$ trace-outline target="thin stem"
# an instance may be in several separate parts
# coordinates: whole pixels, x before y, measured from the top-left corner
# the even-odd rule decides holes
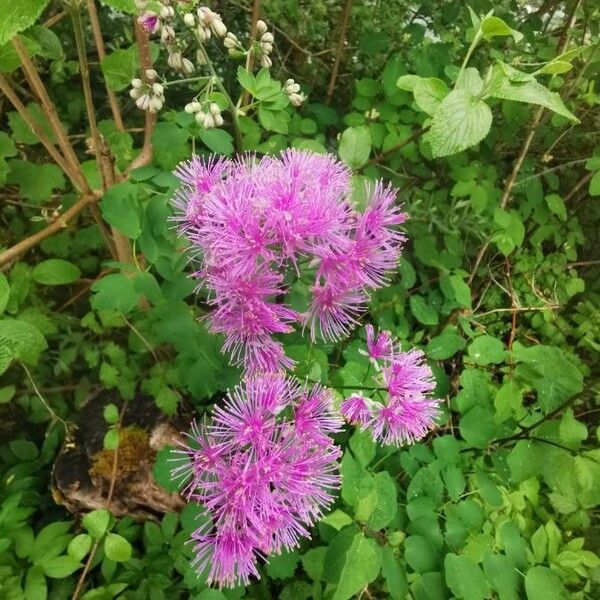
[[[94,0],[87,0],[87,9],[90,19],[92,32],[99,60],[101,63],[106,56],[106,52],[102,35],[98,14]],[[117,130],[124,131],[125,129],[117,97],[115,93],[110,86],[105,74],[104,76],[105,86],[111,111]]]
[[[238,110],[226,89],[223,85],[215,70],[212,62],[205,49],[203,44],[198,40],[200,48],[204,55],[208,67],[213,78],[215,84],[221,93],[225,96],[232,119],[234,138],[234,145],[236,153],[240,154],[243,150],[242,136],[239,124],[237,110]]]
[[[481,40],[482,36],[481,29],[479,28],[468,49],[460,69],[459,73],[457,77],[455,86],[458,84],[475,49]]]
[[[52,421],[57,421],[61,423],[65,430],[65,434],[69,435],[68,434],[70,429],[68,423],[61,418],[57,414],[51,407],[42,395],[33,378],[28,368],[24,363],[20,362],[21,365],[36,395],[46,409],[50,414],[52,418]]]
[[[326,94],[326,105],[331,102],[338,76],[339,68],[344,48],[344,44],[346,39],[346,34],[350,18],[352,5],[352,0],[346,0],[342,13],[338,40],[336,48],[334,64]]]
[[[179,79],[166,82],[162,82],[161,84],[164,88],[184,83],[190,83],[194,82],[207,80],[208,81],[212,79],[212,76],[198,76],[198,77]]]

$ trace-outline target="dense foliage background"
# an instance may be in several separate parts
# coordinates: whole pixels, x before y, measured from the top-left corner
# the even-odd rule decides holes
[[[597,598],[600,593],[600,484],[598,351],[600,344],[599,232],[600,226],[599,3],[595,0],[470,2],[473,15],[493,13],[522,35],[489,34],[473,51],[468,64],[484,77],[497,61],[532,74],[546,89],[558,92],[565,105],[537,89],[528,104],[490,95],[491,127],[459,148],[475,129],[457,130],[447,116],[448,137],[457,132],[458,147],[443,152],[423,131],[436,126],[436,89],[453,86],[478,27],[463,1],[277,0],[250,3],[224,0],[212,3],[232,31],[244,33],[259,14],[275,33],[273,79],[296,79],[309,96],[302,108],[262,106],[240,118],[243,150],[274,154],[289,146],[336,153],[354,169],[358,204],[365,181],[380,177],[395,183],[409,216],[407,249],[390,286],[374,295],[366,320],[394,332],[406,347],[422,347],[436,373],[437,392],[445,407],[438,429],[421,444],[403,448],[376,447],[368,436],[349,429],[338,440],[344,448],[342,491],[335,507],[298,551],[272,558],[260,581],[245,589],[211,590],[194,574],[186,541],[198,509],[190,504],[178,512],[146,511],[144,520],[79,506],[61,493],[53,462],[77,443],[74,425],[84,426],[79,414],[97,400],[101,416],[95,424],[101,443],[93,464],[111,512],[127,494],[127,475],[146,463],[158,485],[171,491],[167,448],[157,452],[146,440],[153,425],[125,427],[122,409],[150,398],[155,422],[203,414],[239,377],[199,318],[207,310],[188,275],[187,258],[170,222],[174,166],[193,152],[233,154],[235,141],[229,120],[222,129],[202,130],[182,107],[194,94],[197,81],[166,88],[166,104],[156,120],[141,113],[126,93],[130,80],[154,59],[159,73],[166,72],[164,56],[133,27],[135,8],[130,0],[105,0],[96,6],[106,54],[94,45],[88,10],[95,2],[31,0],[0,5],[0,137],[1,229],[0,245],[0,598],[36,600],[76,597],[219,600],[239,598],[324,599],[372,598],[541,600]],[[296,374],[340,390],[360,385],[367,364],[357,351],[365,332],[361,328],[339,345],[314,345],[300,336],[285,341],[287,353],[298,361]],[[62,147],[48,116],[49,97],[75,154],[65,175],[41,139]],[[235,96],[257,83],[237,76],[239,63],[216,49],[211,55],[227,89]],[[83,198],[68,178],[77,162],[92,190],[106,190]],[[431,96],[419,96],[407,74],[438,79]],[[85,107],[92,100],[100,137],[91,135]],[[99,168],[103,152],[116,172],[109,186]],[[92,98],[85,98],[81,77],[90,69]],[[88,65],[76,52],[80,23]],[[14,102],[15,96],[35,122],[34,132]]]

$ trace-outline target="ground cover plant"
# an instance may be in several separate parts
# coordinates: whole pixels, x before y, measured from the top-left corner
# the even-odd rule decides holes
[[[600,453],[598,353],[600,346],[599,238],[600,154],[599,134],[600,6],[594,0],[470,2],[227,0],[34,0],[0,5],[0,482],[0,599],[324,599],[592,599],[600,591]]]

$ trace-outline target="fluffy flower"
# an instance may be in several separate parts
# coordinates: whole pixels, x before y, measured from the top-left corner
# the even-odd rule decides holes
[[[193,425],[188,442],[180,451],[182,463],[174,469],[173,475],[181,484],[188,500],[200,503],[205,507],[209,520],[192,535],[197,570],[207,573],[208,582],[227,587],[249,583],[250,577],[258,577],[257,562],[268,555],[297,547],[303,537],[310,537],[310,529],[333,500],[333,494],[339,486],[338,460],[341,452],[328,435],[340,430],[341,420],[332,412],[330,392],[320,387],[305,389],[296,382],[279,375],[264,375],[248,379],[229,394],[224,406],[215,409],[212,422]]]
[[[435,388],[435,383],[431,369],[426,363],[423,352],[415,349],[403,353],[394,343],[390,332],[382,331],[376,335],[373,327],[369,325],[367,329],[367,350],[361,352],[370,358],[380,372],[373,379],[373,383],[380,387],[378,396],[387,396],[384,401],[374,401],[359,395],[354,395],[345,400],[341,406],[342,415],[350,423],[359,425],[363,429],[370,430],[374,440],[385,444],[404,445],[422,439],[435,425],[435,421],[439,414],[439,401],[428,397]]]
[[[366,308],[370,291],[385,284],[387,274],[394,269],[401,252],[404,236],[396,229],[407,217],[396,203],[396,189],[377,184],[368,190],[370,200],[362,214],[351,203],[351,172],[334,157],[289,149],[277,157],[265,157],[260,160],[250,155],[234,160],[192,158],[174,172],[183,184],[174,199],[179,229],[191,242],[190,255],[199,258],[201,265],[195,274],[205,286],[214,309],[209,318],[210,331],[226,335],[223,350],[231,353],[233,363],[242,365],[248,373],[264,370],[277,371],[292,365],[275,336],[292,332],[296,326],[309,327],[313,339],[318,335],[335,342],[347,335]],[[306,310],[301,314],[289,306],[287,297],[291,283],[297,279],[304,280],[311,294]]]

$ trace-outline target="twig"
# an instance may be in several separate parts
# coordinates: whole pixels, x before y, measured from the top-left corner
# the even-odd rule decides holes
[[[44,27],[49,28],[51,27],[61,20],[67,15],[66,11],[62,11],[55,14],[49,18],[48,19],[43,25]]]
[[[253,0],[251,14],[251,23],[249,41],[249,49],[245,67],[250,73],[253,71],[255,57],[252,48],[256,37],[257,27],[257,23],[259,19],[261,8],[261,0]],[[247,105],[250,98],[250,95],[248,91],[244,89],[240,101],[240,107],[243,107]]]
[[[98,57],[101,63],[106,56],[106,52],[101,30],[98,14],[94,0],[87,0],[87,9],[89,14],[93,37],[97,50]],[[105,74],[104,77],[107,95],[111,111],[117,130],[124,131],[125,129],[117,97],[115,93],[110,86]]]
[[[415,132],[410,136],[389,149],[378,154],[370,160],[367,164],[376,164],[380,162],[386,158],[390,155],[394,153],[420,138],[430,127],[425,127]]]
[[[69,424],[64,420],[60,417],[57,414],[51,407],[42,395],[33,378],[28,368],[24,363],[20,362],[21,365],[35,393],[38,398],[42,403],[51,416],[53,421],[57,421],[61,423],[65,430],[65,434],[68,435],[70,430]]]
[[[565,203],[569,201],[572,197],[576,195],[579,190],[583,187],[591,180],[594,175],[594,171],[588,173],[580,179],[570,192],[567,195],[564,200]]]
[[[17,35],[12,39],[12,43],[21,61],[21,68],[26,75],[32,87],[32,91],[36,94],[42,103],[42,107],[50,125],[56,136],[57,140],[65,159],[70,165],[74,173],[77,173],[77,177],[80,182],[80,189],[84,192],[92,192],[82,171],[81,166],[59,118],[54,104],[50,98],[44,85],[36,69],[26,48]]]
[[[545,305],[547,306],[532,307],[523,307],[501,308],[494,309],[480,313],[475,314],[472,316],[477,318],[493,314],[500,313],[510,313],[529,312],[546,311],[557,310],[561,305]]]
[[[78,600],[82,592],[86,578],[90,570],[97,551],[100,544],[104,539],[103,537],[96,540],[90,551],[87,561],[77,583],[76,588],[72,596],[72,600]],[[107,507],[109,510],[111,506],[115,488],[118,463],[118,445],[114,452],[111,472],[111,476],[107,498]],[[117,426],[120,427],[121,425],[124,413],[127,404],[125,400],[119,416],[119,421]]]
[[[27,108],[21,101],[5,76],[0,74],[0,89],[13,105],[19,114],[23,119],[46,149],[52,158],[70,180],[74,187],[84,192],[88,184],[84,184],[83,174],[73,169],[73,167],[60,153],[46,134],[42,127],[31,114]]]
[[[352,5],[352,0],[346,0],[342,13],[339,36],[335,54],[334,64],[329,83],[326,94],[326,104],[330,104],[334,92],[337,79],[346,36],[347,29],[350,17]]]
[[[0,254],[0,267],[10,263],[25,252],[40,243],[45,239],[58,232],[62,229],[82,211],[89,205],[99,200],[100,194],[91,192],[88,194],[84,194],[78,201],[55,220],[43,229],[20,241]]]

